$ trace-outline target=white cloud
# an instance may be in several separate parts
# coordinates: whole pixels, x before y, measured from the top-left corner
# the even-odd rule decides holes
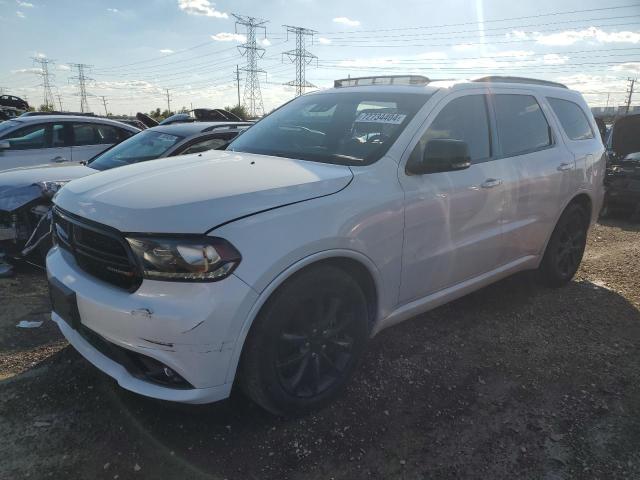
[[[569,57],[556,54],[545,54],[543,57],[543,63],[546,65],[561,65],[566,63],[569,59]]]
[[[39,74],[43,71],[39,68],[34,68],[36,67],[32,68],[28,68],[13,70],[10,72],[13,74],[21,74],[30,73],[28,74],[34,73]]]
[[[360,26],[361,22],[357,20],[353,20],[346,17],[337,17],[333,19],[333,22],[336,23],[342,24],[351,27],[355,27]]]
[[[170,49],[163,49],[159,50],[161,52],[159,53],[168,54],[174,53],[174,50]]]
[[[612,68],[612,70],[617,71],[633,72],[636,74],[640,74],[640,62],[628,62],[620,65],[617,65]]]
[[[44,53],[40,52],[34,52],[34,56],[38,58],[45,58],[48,56]]]
[[[518,30],[514,30],[506,34],[507,38],[512,39],[521,40],[525,40],[529,38],[529,36],[526,32]]]
[[[331,40],[323,37],[318,37],[318,42],[323,45],[326,45],[331,44]]]
[[[535,54],[535,51],[526,50],[528,51],[522,50],[504,50],[506,51],[497,52],[492,56],[497,57],[501,57],[516,58],[520,59],[529,57]]]
[[[17,0],[17,3],[19,7],[26,8],[33,8],[34,6],[33,4],[25,1]]]
[[[16,11],[16,13],[17,17],[22,18],[26,18],[23,12],[19,11]]]
[[[426,60],[443,60],[448,58],[447,54],[444,52],[434,51],[436,52],[428,52],[421,54],[417,55],[418,60],[419,59]]]
[[[259,43],[263,46],[270,46],[271,44],[271,43],[268,39],[264,38],[266,39],[259,40],[258,43]]]
[[[107,11],[113,13],[119,13],[119,10],[116,8],[107,8]]]
[[[507,35],[508,38],[522,40],[533,39],[539,44],[547,46],[569,46],[581,41],[590,41],[600,43],[640,43],[640,32],[625,31],[611,32],[607,32],[595,27],[590,27],[582,30],[567,30],[560,32],[549,34],[543,34],[539,32],[527,32],[516,30],[511,31]]]
[[[58,64],[57,67],[58,70],[67,71],[71,70],[71,67],[69,65],[63,64]]]
[[[212,39],[216,41],[222,41],[224,42],[229,41],[246,42],[246,36],[241,34],[224,32],[219,33],[211,36]]]
[[[207,0],[178,0],[178,5],[180,9],[191,15],[199,15],[225,19],[229,18],[228,14],[217,10],[216,11],[215,4]]]
[[[473,44],[458,44],[451,47],[456,51],[467,51],[474,50],[478,47],[477,46]]]

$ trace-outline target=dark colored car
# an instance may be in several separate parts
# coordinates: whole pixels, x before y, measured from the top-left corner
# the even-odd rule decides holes
[[[58,189],[72,180],[113,168],[165,157],[198,153],[208,150],[222,148],[251,124],[246,122],[198,122],[159,126],[147,129],[99,154],[87,162],[58,164],[18,169],[0,173],[0,249],[11,258],[23,258],[37,249],[43,254],[50,248],[50,216],[51,199]]]
[[[11,107],[16,108],[20,110],[25,111],[29,109],[29,104],[24,100],[16,96],[10,95],[0,95],[0,106]]]
[[[613,210],[623,210],[628,211],[635,217],[640,218],[640,115],[629,115],[616,120],[609,133],[606,143],[609,155],[609,159],[605,181],[606,190],[604,208],[603,212],[605,215]]]

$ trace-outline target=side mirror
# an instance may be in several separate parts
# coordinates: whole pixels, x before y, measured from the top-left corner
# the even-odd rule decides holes
[[[465,169],[471,167],[471,161],[468,146],[466,142],[460,140],[448,139],[435,139],[427,142],[425,146],[423,155],[420,158],[419,151],[414,151],[407,165],[407,172],[411,174],[423,174],[453,171]]]
[[[5,141],[0,141],[0,150],[5,150],[10,148],[11,146],[9,142]]]

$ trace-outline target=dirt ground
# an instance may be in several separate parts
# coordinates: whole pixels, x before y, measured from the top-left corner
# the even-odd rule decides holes
[[[346,395],[325,410],[298,420],[272,418],[236,393],[226,402],[202,406],[183,406],[150,400],[122,390],[69,347],[47,316],[49,309],[43,272],[24,268],[16,278],[0,282],[0,478],[109,479],[359,479],[363,478],[434,479],[474,478],[495,479],[640,478],[640,226],[617,220],[597,225],[591,233],[584,263],[575,281],[559,291],[538,287],[531,274],[520,274],[384,332],[374,339]],[[20,320],[46,320],[39,329],[15,328]]]

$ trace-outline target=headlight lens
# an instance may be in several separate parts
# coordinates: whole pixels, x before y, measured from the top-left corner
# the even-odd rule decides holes
[[[141,266],[145,278],[157,280],[184,281],[215,281],[220,280],[231,274],[241,260],[241,255],[228,241],[219,238],[202,236],[180,238],[162,237],[141,237],[126,237]]]
[[[71,180],[65,180],[63,181],[42,181],[37,183],[41,190],[43,196],[50,199],[66,184]]]

